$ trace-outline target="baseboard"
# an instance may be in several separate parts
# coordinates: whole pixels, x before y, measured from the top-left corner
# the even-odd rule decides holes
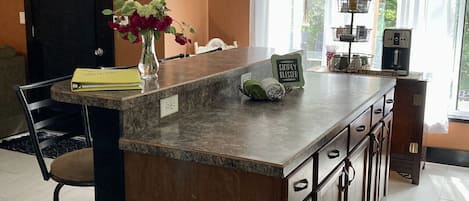
[[[451,165],[466,167],[469,167],[469,151],[464,151],[451,149],[432,147],[427,147],[426,160],[426,161],[431,162],[444,164]]]

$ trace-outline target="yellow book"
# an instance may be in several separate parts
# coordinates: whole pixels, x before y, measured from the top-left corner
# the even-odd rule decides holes
[[[76,92],[79,91],[91,91],[114,90],[131,90],[142,89],[142,82],[140,78],[140,75],[137,69],[96,69],[80,68],[76,68],[71,81],[71,90]]]

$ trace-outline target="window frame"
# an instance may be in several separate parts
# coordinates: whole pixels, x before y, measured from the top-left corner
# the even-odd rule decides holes
[[[460,49],[460,54],[457,54],[455,58],[455,65],[454,63],[455,69],[453,75],[453,82],[451,102],[451,108],[448,113],[448,119],[452,121],[469,121],[469,111],[463,111],[458,109],[459,99],[459,93],[461,78],[461,67],[463,56],[463,48],[465,42],[469,43],[469,41],[464,41],[464,35],[465,35],[464,31],[466,28],[466,19],[466,13],[468,9],[469,5],[469,0],[461,0],[460,5],[465,9],[461,9],[459,19],[460,22],[463,22],[458,25],[458,32],[461,42],[457,44],[457,49]]]

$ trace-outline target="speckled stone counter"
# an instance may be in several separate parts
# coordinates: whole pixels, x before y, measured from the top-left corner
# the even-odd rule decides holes
[[[62,102],[87,105],[90,122],[91,134],[93,138],[95,184],[96,200],[103,201],[125,201],[124,158],[123,152],[119,147],[119,139],[123,136],[137,135],[146,129],[153,128],[159,125],[160,120],[160,99],[178,94],[179,111],[165,118],[177,118],[182,115],[197,110],[210,107],[224,98],[235,97],[239,98],[240,75],[250,72],[255,80],[271,75],[270,56],[275,53],[280,54],[295,52],[279,52],[266,48],[238,48],[161,63],[159,74],[159,81],[144,82],[144,90],[120,91],[70,92],[70,81],[54,84],[51,89],[51,95],[53,99]]]
[[[431,80],[432,75],[428,73],[410,71],[408,75],[402,76],[404,75],[399,75],[397,71],[386,70],[382,70],[380,67],[368,69],[359,70],[355,72],[330,71],[325,67],[312,67],[314,68],[310,68],[306,69],[306,71],[313,72],[334,73],[354,74],[365,75],[374,76],[393,77],[397,79],[411,80],[422,81],[427,81]]]
[[[188,91],[212,84],[241,73],[249,67],[265,64],[265,62],[270,62],[270,58],[272,54],[277,53],[273,49],[263,48],[237,48],[224,51],[207,54],[203,54],[192,57],[167,62],[160,65],[160,69],[158,73],[159,81],[150,81],[144,84],[144,90],[116,91],[107,91],[85,92],[75,93],[70,91],[70,82],[66,81],[54,85],[51,90],[51,94],[52,98],[58,101],[71,103],[82,104],[104,108],[120,110],[126,110],[141,105],[153,103],[157,99],[164,93],[173,93],[177,91]]]
[[[238,90],[241,75],[250,72],[254,80],[272,76],[270,58],[273,53],[282,54],[266,48],[237,48],[164,63],[160,66],[159,81],[145,82],[144,90],[86,92],[72,93],[69,81],[58,83],[51,88],[51,97],[58,101],[77,104],[87,105],[89,109],[91,132],[93,138],[96,200],[107,200],[120,201],[125,200],[125,184],[124,175],[134,175],[131,169],[124,170],[124,153],[140,153],[147,156],[162,156],[168,159],[227,168],[248,173],[279,178],[283,178],[343,129],[356,117],[382,96],[395,85],[395,79],[354,75],[336,74],[305,73],[306,85],[303,89],[295,89],[280,102],[253,102],[242,96]],[[160,99],[178,94],[179,112],[160,119]]]
[[[395,85],[395,79],[339,74],[305,73],[306,84],[304,88],[291,91],[281,102],[267,102],[251,101],[242,97],[225,99],[213,104],[208,108],[161,121],[159,125],[134,134],[124,135],[120,141],[120,146],[123,150],[163,156],[176,159],[245,170],[251,172],[272,176],[284,177],[333,137],[363,111],[381,97]]]

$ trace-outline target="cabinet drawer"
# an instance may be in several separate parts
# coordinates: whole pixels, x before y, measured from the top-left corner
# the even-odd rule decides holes
[[[288,177],[288,201],[302,201],[309,196],[312,191],[313,183],[313,161],[314,160],[310,159],[308,161],[304,163],[301,167],[296,170],[295,171],[292,175]]]
[[[369,108],[350,124],[350,138],[349,151],[352,151],[355,146],[368,134],[370,130],[371,120],[371,108]]]
[[[318,183],[321,183],[324,178],[338,165],[346,158],[347,153],[347,149],[348,127],[342,131],[330,142],[318,152]]]
[[[392,90],[388,92],[385,96],[385,104],[384,115],[386,115],[390,113],[393,107],[394,101],[395,100],[394,97],[394,89],[392,89]]]
[[[384,110],[384,96],[382,99],[381,97],[378,101],[373,104],[372,109],[372,120],[371,127],[373,127],[377,123],[383,118]]]

